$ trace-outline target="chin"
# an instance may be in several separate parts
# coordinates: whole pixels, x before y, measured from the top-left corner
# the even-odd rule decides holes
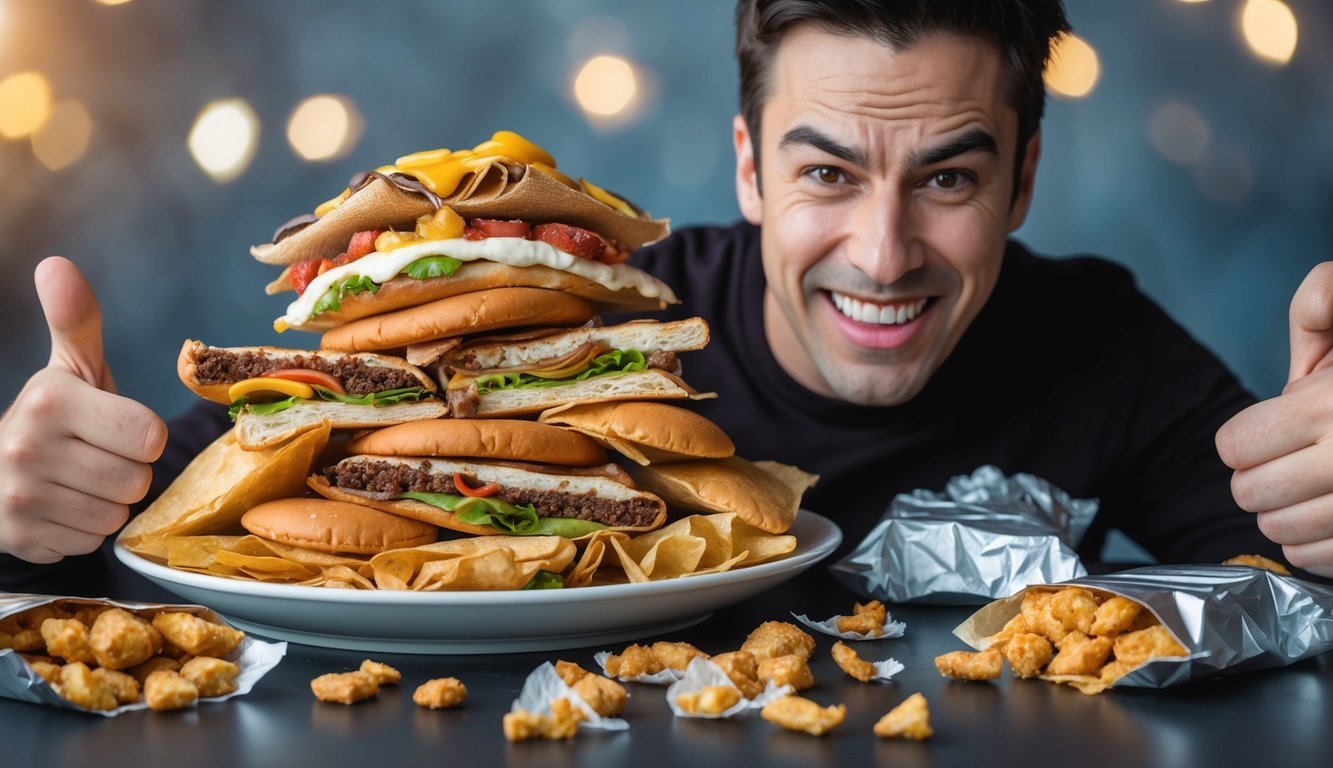
[[[856,405],[875,407],[886,407],[904,404],[918,395],[924,387],[926,381],[921,376],[895,377],[887,381],[882,377],[882,372],[874,369],[849,373],[848,367],[841,367],[835,373],[826,368],[823,373],[827,382],[839,399]]]

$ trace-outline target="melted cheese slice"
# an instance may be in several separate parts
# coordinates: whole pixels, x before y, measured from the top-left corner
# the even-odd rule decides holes
[[[313,388],[309,385],[303,383],[285,379],[269,377],[256,377],[243,380],[232,385],[228,391],[228,398],[233,402],[243,397],[247,397],[257,393],[275,393],[287,397],[296,396],[306,399],[314,399],[316,395]]]

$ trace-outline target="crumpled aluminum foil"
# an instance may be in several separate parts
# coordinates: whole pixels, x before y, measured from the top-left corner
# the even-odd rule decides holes
[[[879,522],[851,554],[829,568],[838,579],[854,591],[885,602],[972,605],[1007,596],[1028,585],[1061,581],[1087,574],[1074,550],[1097,512],[1097,500],[1077,500],[1041,478],[1021,473],[1008,478],[995,466],[984,465],[969,475],[954,476],[942,493],[919,490],[897,496]]]
[[[1247,566],[1199,565],[1146,566],[1113,574],[1083,577],[1047,586],[1062,587],[1076,585],[1111,592],[1144,604],[1190,653],[1185,657],[1152,660],[1115,681],[1115,686],[1162,688],[1201,678],[1285,666],[1333,649],[1333,588]],[[982,639],[999,631],[1020,609],[1024,591],[978,610],[954,631],[959,638],[978,650],[985,648]]]
[[[0,697],[110,717],[130,711],[147,709],[148,705],[141,697],[138,702],[103,711],[86,710],[64,699],[42,678],[35,673],[18,652],[8,649],[0,649]],[[102,599],[31,594],[0,593],[0,619],[46,604],[58,602],[67,605],[104,605],[121,608],[131,612],[146,610],[177,610],[196,614],[218,624],[227,624],[217,613],[202,606],[133,602]],[[281,661],[286,651],[286,643],[261,641],[246,635],[232,660],[240,669],[236,690],[225,695],[198,699],[200,703],[221,701],[248,693],[261,678]]]

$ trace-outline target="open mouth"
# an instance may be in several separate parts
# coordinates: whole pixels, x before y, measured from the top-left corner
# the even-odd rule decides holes
[[[904,325],[918,317],[931,302],[933,298],[923,298],[905,301],[880,304],[854,298],[835,291],[830,291],[832,302],[837,311],[849,319],[863,323],[877,325]]]

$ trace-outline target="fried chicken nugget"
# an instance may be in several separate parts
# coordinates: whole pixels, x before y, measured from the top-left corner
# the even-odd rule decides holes
[[[642,675],[651,675],[660,672],[663,666],[649,648],[634,643],[618,655],[613,654],[607,658],[605,665],[606,672],[613,676],[621,678],[632,678]]]
[[[1172,657],[1182,657],[1188,655],[1186,651],[1161,624],[1117,637],[1114,641],[1114,652],[1117,660],[1136,665],[1153,658]]]
[[[168,642],[194,656],[208,656],[223,658],[232,653],[244,638],[244,633],[230,627],[211,622],[190,613],[176,612],[162,612],[153,617],[152,624]]]
[[[1105,601],[1097,609],[1094,620],[1088,633],[1095,636],[1114,636],[1128,631],[1143,609],[1142,605],[1130,599],[1120,596],[1113,596]]]
[[[757,669],[757,677],[760,682],[770,681],[777,685],[790,685],[795,692],[812,687],[815,683],[808,662],[805,658],[795,654],[790,654],[759,662]]]
[[[706,686],[696,691],[684,693],[677,697],[676,704],[683,711],[690,714],[720,714],[734,706],[741,700],[741,694],[738,689],[728,686]]]
[[[511,711],[503,716],[502,725],[505,737],[509,741],[514,742],[535,738],[558,739],[570,739],[577,733],[579,724],[583,718],[583,713],[564,698],[558,698],[551,703],[551,716],[522,710]]]
[[[22,612],[12,616],[13,626],[22,629],[39,629],[44,621],[48,619],[66,619],[73,618],[73,614],[54,603],[48,603]]]
[[[401,675],[400,671],[390,665],[366,659],[360,665],[359,671],[372,675],[376,679],[380,686],[395,685],[401,681]]]
[[[762,624],[750,633],[740,650],[751,653],[758,662],[768,659],[791,654],[800,655],[809,660],[816,646],[812,636],[789,622],[769,621]]]
[[[144,698],[149,707],[155,711],[164,711],[181,709],[195,705],[199,696],[199,692],[196,686],[177,672],[165,669],[160,669],[149,674],[143,685]]]
[[[93,675],[92,671],[87,665],[80,662],[75,662],[62,666],[60,674],[60,681],[55,687],[57,693],[63,698],[78,706],[91,710],[108,710],[115,709],[117,705],[114,692],[110,687]]]
[[[238,689],[237,678],[239,674],[239,667],[234,663],[214,657],[198,656],[187,661],[179,670],[179,674],[194,684],[198,690],[200,697],[205,698],[225,695]]]
[[[874,600],[866,604],[855,603],[852,616],[837,616],[836,621],[836,627],[839,632],[853,632],[868,636],[877,636],[883,633],[883,625],[887,617],[887,609],[880,601]]]
[[[1255,554],[1233,556],[1223,561],[1222,565],[1239,565],[1268,570],[1289,577],[1291,573],[1287,567],[1280,563],[1264,556]]]
[[[0,628],[0,650],[12,648],[13,642],[13,634]]]
[[[98,615],[89,633],[89,642],[92,652],[102,667],[114,670],[121,670],[144,663],[160,651],[164,642],[160,633],[142,619],[122,609],[112,608]]]
[[[759,681],[756,657],[748,651],[741,650],[712,656],[711,661],[719,666],[740,691],[744,698],[752,699],[759,695],[764,689],[764,684]]]
[[[1024,595],[1021,605],[1021,614],[1029,632],[1043,636],[1052,643],[1058,642],[1068,631],[1064,626],[1063,622],[1053,616],[1050,603],[1055,593],[1041,590],[1030,590]]]
[[[311,690],[320,701],[350,705],[375,696],[379,689],[379,683],[375,677],[365,672],[356,671],[344,673],[330,673],[319,676],[311,681]]]
[[[1105,684],[1110,685],[1133,669],[1137,665],[1117,659],[1114,659],[1103,666],[1099,673],[1100,680]]]
[[[1066,631],[1077,631],[1088,635],[1099,605],[1091,590],[1075,587],[1067,587],[1057,592],[1050,600],[1050,613],[1056,620],[1060,621]]]
[[[653,643],[650,649],[652,654],[663,667],[683,672],[694,658],[709,658],[709,655],[688,642],[670,642],[661,641]]]
[[[463,683],[455,678],[449,677],[429,680],[414,691],[413,702],[420,707],[431,709],[439,709],[456,707],[466,700],[467,690]]]
[[[846,706],[842,704],[823,708],[815,702],[805,698],[789,695],[773,701],[764,706],[760,715],[766,720],[787,729],[817,735],[822,735],[842,723],[846,717]]]
[[[990,649],[980,652],[956,651],[937,656],[934,661],[938,671],[944,676],[957,679],[980,681],[999,678],[1003,667],[1004,655],[999,649]]]
[[[89,642],[89,632],[87,626],[75,619],[63,619],[51,618],[43,621],[40,629],[41,635],[49,655],[62,658],[69,662],[79,662],[89,665],[97,663]]]
[[[601,717],[613,717],[623,712],[627,702],[628,694],[625,688],[614,680],[598,675],[586,674],[570,687]]]
[[[840,668],[850,676],[862,682],[866,682],[872,679],[877,673],[875,666],[871,663],[861,658],[855,650],[841,641],[837,641],[832,648],[832,657]]]
[[[180,661],[166,656],[156,656],[141,664],[125,670],[142,686],[149,675],[153,672],[162,669],[178,672],[182,666]]]
[[[140,683],[131,676],[123,672],[102,668],[92,669],[92,677],[111,690],[118,705],[137,702],[140,697]]]
[[[44,660],[34,660],[28,662],[33,671],[48,683],[54,685],[59,684],[62,666],[53,662]]]
[[[929,711],[927,699],[918,691],[910,696],[883,716],[873,727],[875,735],[882,738],[903,738],[921,741],[933,736],[933,730],[929,723]]]
[[[40,628],[26,628],[12,634],[10,640],[10,646],[13,650],[24,653],[37,653],[45,650],[45,643]]]
[[[572,686],[581,679],[589,674],[589,672],[576,663],[563,660],[558,660],[555,664],[555,670],[558,675],[566,685]]]
[[[1080,632],[1072,632],[1058,644],[1059,651],[1046,669],[1046,673],[1052,675],[1096,675],[1112,652],[1112,639],[1107,637],[1098,637],[1094,638]]]
[[[100,605],[79,605],[74,610],[74,618],[87,627],[91,628],[100,614],[112,609],[112,606]]]
[[[1053,653],[1052,644],[1042,636],[1032,633],[1021,633],[1013,636],[1005,646],[1005,654],[1014,673],[1021,678],[1035,678],[1051,660]]]

